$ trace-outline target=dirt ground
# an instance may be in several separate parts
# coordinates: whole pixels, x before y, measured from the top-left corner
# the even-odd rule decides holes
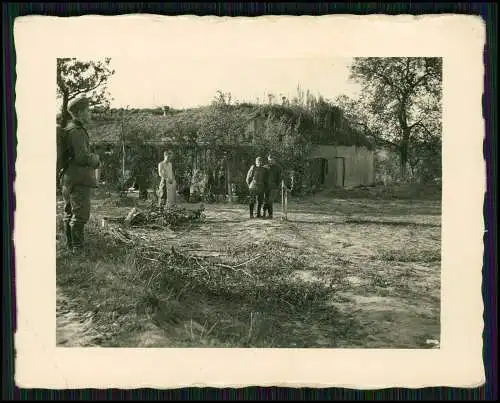
[[[160,298],[160,306],[154,313],[134,314],[140,325],[120,322],[120,307],[115,307],[110,320],[117,329],[104,332],[96,319],[96,307],[86,299],[85,287],[92,288],[94,305],[105,305],[113,297],[106,293],[107,277],[120,278],[120,268],[96,258],[88,269],[89,258],[58,256],[57,339],[60,346],[179,347],[184,346],[242,347],[415,348],[428,348],[439,346],[440,326],[441,207],[439,200],[403,200],[339,199],[323,196],[289,200],[288,221],[280,221],[279,204],[273,220],[249,220],[246,205],[206,204],[206,223],[177,231],[134,228],[134,235],[167,249],[173,247],[200,256],[214,256],[231,260],[231,267],[238,267],[249,289],[256,289],[268,280],[277,281],[289,288],[301,287],[318,296],[298,308],[290,292],[272,307],[247,299],[244,291],[225,297],[186,293],[177,299]],[[103,200],[94,200],[92,220],[98,224],[103,217],[123,217],[131,207],[115,207]],[[87,285],[88,273],[95,277],[95,284]],[[216,272],[202,266],[208,277]],[[78,269],[87,273],[85,279],[78,277]],[[158,285],[158,295],[167,293]],[[100,295],[92,287],[102,287]],[[59,201],[58,214],[62,207]]]

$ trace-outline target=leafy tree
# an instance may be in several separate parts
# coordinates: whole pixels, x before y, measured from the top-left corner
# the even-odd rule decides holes
[[[107,58],[102,61],[86,61],[73,58],[57,58],[57,94],[62,99],[61,116],[61,123],[64,127],[70,118],[67,109],[69,101],[82,94],[85,94],[91,98],[92,105],[109,106],[109,97],[106,86],[109,78],[113,75],[115,71],[109,67],[111,59]]]
[[[388,132],[388,126],[380,121],[377,116],[370,112],[369,109],[362,100],[351,98],[345,95],[341,95],[335,99],[334,103],[342,112],[343,119],[339,120],[339,125],[341,129],[346,126],[347,122],[352,127],[356,128],[372,145],[385,146],[391,149],[398,149],[398,145],[389,139],[389,136],[385,136]]]
[[[409,161],[412,142],[418,143],[426,137],[441,137],[442,62],[442,58],[406,57],[402,58],[398,57],[389,58],[368,57],[370,58],[355,58],[351,68],[351,78],[363,86],[360,108],[357,108],[365,127],[396,148],[400,157],[401,178],[407,178],[407,168]]]
[[[411,170],[412,177],[419,180],[424,183],[433,182],[435,178],[440,178],[442,173],[442,154],[441,156],[442,147],[441,138],[428,133],[419,126],[416,128],[409,151],[409,166]]]
[[[236,107],[231,104],[231,94],[218,91],[210,107],[205,110],[198,132],[198,140],[205,144],[218,145],[232,143],[234,144],[241,140],[241,137],[244,132],[245,123],[241,120],[236,112]]]

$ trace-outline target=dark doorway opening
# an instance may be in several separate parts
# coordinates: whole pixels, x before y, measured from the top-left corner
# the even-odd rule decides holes
[[[343,157],[335,157],[336,171],[336,186],[343,187],[345,186],[345,158]]]

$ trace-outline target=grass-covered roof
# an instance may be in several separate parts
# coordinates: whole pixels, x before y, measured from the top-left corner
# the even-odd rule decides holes
[[[168,109],[164,115],[163,109],[112,110],[94,117],[88,128],[92,143],[115,143],[121,141],[122,131],[127,141],[139,140],[158,143],[177,142],[188,142],[197,143],[217,132],[229,132],[242,133],[252,121],[258,121],[253,130],[263,131],[270,127],[274,130],[283,130],[311,144],[321,144],[349,146],[353,145],[371,147],[371,142],[357,129],[344,120],[340,109],[334,106],[318,107],[312,110],[300,106],[276,105],[237,104],[239,105],[208,106],[181,110]],[[245,143],[242,137],[237,143]]]

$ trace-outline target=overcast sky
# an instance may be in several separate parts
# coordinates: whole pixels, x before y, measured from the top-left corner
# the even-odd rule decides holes
[[[152,107],[166,105],[176,108],[194,107],[209,104],[218,91],[231,92],[233,100],[253,102],[267,100],[267,93],[273,93],[279,98],[282,94],[290,98],[297,95],[297,87],[299,83],[304,91],[308,89],[315,94],[320,94],[327,98],[333,98],[341,94],[353,95],[359,90],[359,86],[349,81],[349,65],[352,59],[258,59],[254,58],[210,59],[184,59],[114,57],[111,63],[116,72],[109,80],[108,89],[113,98],[112,107]]]
[[[141,108],[167,105],[175,109],[195,107],[209,104],[219,90],[232,93],[232,101],[249,102],[267,102],[267,94],[272,92],[279,100],[283,94],[290,99],[297,95],[297,86],[300,85],[303,91],[309,90],[316,95],[322,94],[328,100],[342,94],[353,96],[359,91],[359,86],[349,80],[349,68],[352,58],[303,58],[299,59],[287,58],[274,59],[264,58],[223,58],[197,59],[156,57],[152,55],[148,57],[128,56],[112,57],[111,66],[116,72],[108,81],[108,90],[112,97],[111,107],[122,107]]]

